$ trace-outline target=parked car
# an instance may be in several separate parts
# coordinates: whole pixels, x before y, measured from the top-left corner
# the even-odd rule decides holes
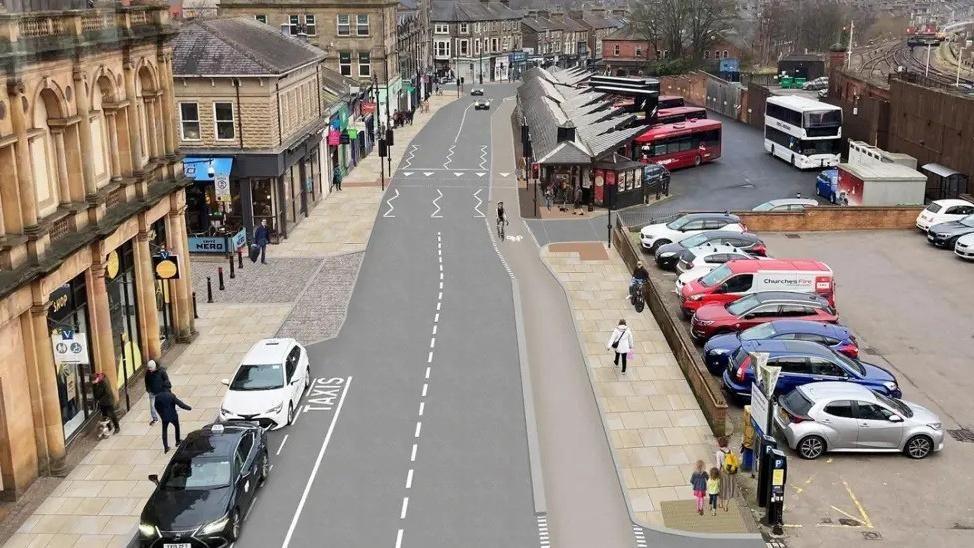
[[[916,227],[926,233],[933,225],[960,220],[967,216],[974,214],[974,205],[965,200],[955,199],[945,199],[931,202],[918,216],[916,220]]]
[[[822,76],[806,82],[802,85],[802,89],[805,90],[815,91],[822,90],[827,90],[829,84],[829,80],[827,76]]]
[[[921,459],[943,448],[943,431],[941,419],[929,410],[917,404],[883,395],[861,385],[845,382],[818,382],[801,386],[779,399],[779,407],[773,418],[777,427],[784,436],[789,446],[805,459],[814,459],[829,451],[870,452],[901,452],[910,458]]]
[[[974,233],[960,237],[957,241],[954,250],[955,254],[963,259],[974,260]]]
[[[861,385],[894,398],[901,398],[901,391],[894,375],[884,368],[845,356],[819,344],[807,341],[789,340],[753,340],[744,342],[730,360],[722,376],[725,389],[733,396],[744,400],[749,399],[755,374],[751,352],[761,352],[769,354],[767,365],[782,368],[774,391],[776,395],[785,394],[802,385],[823,381],[837,381]]]
[[[187,435],[160,477],[154,474],[148,476],[157,485],[143,508],[139,525],[139,542],[142,548],[160,548],[200,546],[229,546],[239,538],[243,519],[256,497],[257,488],[265,482],[270,472],[266,432],[254,423],[212,424]]]
[[[696,340],[706,340],[717,334],[735,332],[775,320],[786,319],[798,319],[834,323],[838,321],[837,313],[827,299],[811,293],[800,293],[788,291],[768,291],[748,295],[728,304],[722,303],[713,303],[702,307],[695,312],[691,320],[691,336]]]
[[[830,168],[819,173],[816,180],[816,194],[832,204],[837,204],[839,192],[838,187],[838,168]]]
[[[813,207],[818,205],[818,200],[801,198],[788,198],[786,199],[778,199],[765,202],[753,208],[752,211],[761,212],[799,212],[803,211],[808,207]]]
[[[739,232],[745,232],[746,228],[741,222],[738,216],[727,213],[687,213],[670,222],[654,224],[644,227],[640,232],[640,238],[642,247],[654,254],[660,246],[676,241],[680,241],[689,236],[709,230],[721,230]]]
[[[932,225],[927,232],[927,238],[930,243],[937,247],[949,249],[953,249],[956,243],[959,238],[968,234],[974,233],[974,215],[969,215],[959,220]]]
[[[224,396],[220,411],[220,421],[244,420],[256,422],[266,428],[278,429],[292,423],[302,395],[311,382],[309,362],[306,349],[293,338],[262,339],[248,351],[232,378],[221,381],[229,387]]]
[[[669,170],[661,164],[654,163],[644,165],[643,170],[642,181],[647,193],[654,192],[658,189],[662,192],[668,194],[669,190],[669,185],[671,176]]]
[[[819,261],[803,259],[753,259],[730,260],[698,280],[688,283],[681,289],[680,296],[681,310],[687,319],[696,310],[709,303],[728,303],[748,294],[769,291],[789,291],[801,293],[815,293],[827,299],[829,303],[834,305],[834,280],[833,273],[829,266]]]
[[[475,110],[490,110],[490,100],[486,98],[482,98],[484,99],[479,99],[475,100],[474,105]]]
[[[856,339],[849,329],[843,326],[821,322],[801,320],[777,320],[755,326],[739,332],[717,335],[709,339],[704,347],[704,359],[709,372],[718,376],[726,366],[730,356],[734,354],[744,341],[755,340],[803,340],[819,343],[852,358],[857,358],[859,353]]]
[[[677,274],[682,274],[690,270],[712,264],[714,268],[731,260],[755,258],[742,250],[731,245],[721,244],[709,244],[709,243],[682,251],[676,268]]]
[[[753,255],[764,256],[767,250],[763,241],[756,234],[745,232],[738,232],[730,230],[709,230],[686,237],[673,243],[669,243],[658,247],[654,255],[657,266],[663,269],[672,270],[678,261],[681,253],[687,249],[710,243],[731,245]]]
[[[483,88],[473,88],[470,93],[471,96],[482,96],[486,93],[485,92]]]
[[[713,270],[720,265],[712,264],[708,264],[703,266],[693,269],[678,275],[675,286],[675,291],[678,296],[680,294],[684,286],[691,282],[698,280]]]

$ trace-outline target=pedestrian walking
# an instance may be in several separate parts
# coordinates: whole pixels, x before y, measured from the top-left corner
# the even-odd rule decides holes
[[[575,189],[574,196],[574,209],[573,214],[583,215],[585,214],[581,211],[583,199],[583,192],[580,186]]]
[[[544,199],[547,210],[551,211],[554,200],[554,192],[550,184],[545,187],[544,193]]]
[[[92,387],[92,391],[94,399],[97,403],[100,412],[105,420],[110,422],[116,434],[120,432],[120,426],[117,415],[115,411],[115,397],[111,388],[105,380],[105,374],[100,372],[94,376]]]
[[[621,358],[622,369],[622,373],[626,373],[627,361],[634,345],[633,336],[624,319],[620,319],[618,324],[611,334],[606,348],[615,351],[614,365],[618,366]]]
[[[266,264],[266,248],[269,243],[270,230],[268,229],[266,219],[262,219],[260,225],[254,230],[254,243],[259,248],[261,264]]]
[[[170,449],[168,442],[168,429],[170,424],[174,426],[175,434],[175,445],[178,446],[181,442],[180,428],[177,407],[187,410],[193,409],[177,397],[168,389],[156,395],[155,402],[156,409],[161,419],[162,423],[161,429],[164,452],[168,453]]]
[[[720,437],[718,440],[718,449],[716,453],[717,466],[720,472],[720,500],[721,508],[725,511],[729,511],[729,501],[736,498],[736,475],[740,468],[741,462],[739,457],[729,449],[727,437]]]
[[[342,177],[343,177],[342,172],[340,167],[336,166],[334,169],[332,183],[332,188],[341,191]]]
[[[707,482],[709,477],[705,469],[704,460],[697,460],[696,467],[690,478],[690,483],[696,502],[696,508],[699,515],[703,516],[704,505],[704,501],[707,491]]]
[[[155,407],[156,395],[171,388],[171,383],[167,371],[159,366],[155,360],[149,360],[147,364],[147,371],[145,375],[145,386],[149,399],[150,415],[151,419],[149,423],[150,426],[154,425],[160,419]]]
[[[709,504],[713,516],[716,516],[718,504],[719,495],[721,488],[721,483],[720,472],[718,468],[712,467],[706,483],[707,490],[707,494],[709,498]]]

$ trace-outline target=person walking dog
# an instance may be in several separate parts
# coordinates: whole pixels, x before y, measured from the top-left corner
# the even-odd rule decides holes
[[[174,427],[175,433],[175,443],[177,447],[181,442],[180,429],[177,406],[186,410],[191,410],[192,408],[183,402],[168,389],[156,395],[155,402],[156,409],[162,421],[161,429],[164,452],[168,453],[170,449],[168,442],[168,428],[171,423]]]
[[[156,396],[160,393],[171,388],[171,383],[168,374],[165,369],[159,367],[155,360],[149,360],[147,364],[147,371],[145,375],[145,387],[149,398],[150,414],[151,419],[149,423],[150,427],[159,421],[159,416],[155,406]]]
[[[621,358],[622,369],[622,373],[626,372],[628,357],[633,348],[634,344],[633,336],[624,319],[620,319],[618,324],[611,334],[607,344],[607,349],[615,351],[614,365],[619,365]]]
[[[103,417],[111,422],[115,434],[120,433],[120,424],[115,409],[115,397],[110,387],[106,381],[104,373],[99,372],[95,376],[93,380],[92,390],[93,396]]]

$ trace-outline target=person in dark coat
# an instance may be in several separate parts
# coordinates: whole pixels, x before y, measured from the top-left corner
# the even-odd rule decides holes
[[[106,381],[104,373],[99,372],[95,376],[92,383],[92,393],[102,415],[111,421],[115,433],[120,433],[120,427],[115,408],[115,397],[110,387]]]
[[[260,259],[262,264],[266,264],[266,248],[269,243],[270,231],[267,225],[266,219],[262,219],[260,225],[254,230],[254,243],[260,248]]]
[[[155,360],[149,360],[147,364],[147,371],[145,375],[145,383],[146,391],[149,397],[150,414],[151,418],[149,425],[151,426],[158,422],[159,416],[156,410],[155,405],[156,395],[171,388],[171,383],[168,374],[165,369],[160,367]]]
[[[171,423],[174,427],[175,431],[175,443],[177,446],[181,443],[180,428],[177,410],[177,406],[186,410],[191,410],[192,408],[183,402],[168,389],[156,395],[155,402],[156,409],[162,421],[162,437],[164,452],[168,453],[169,449],[168,438],[168,428]]]

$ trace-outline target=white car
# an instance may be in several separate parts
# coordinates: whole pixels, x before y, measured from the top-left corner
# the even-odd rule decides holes
[[[487,98],[478,98],[474,103],[475,110],[490,110],[490,100]]]
[[[712,264],[714,268],[728,261],[738,259],[750,259],[754,257],[746,252],[734,246],[723,244],[705,244],[692,248],[688,249],[682,252],[676,267],[677,273],[679,274],[705,266]]]
[[[974,233],[972,233],[961,237],[957,241],[954,250],[955,254],[963,259],[974,260]]]
[[[709,264],[685,272],[679,275],[676,282],[676,294],[680,294],[684,285],[701,278],[720,265],[714,264]]]
[[[746,232],[746,227],[737,216],[727,213],[691,213],[682,215],[669,223],[650,224],[640,230],[640,240],[643,248],[655,254],[656,249],[660,246],[674,242],[678,242],[689,236],[702,232],[712,230],[720,230],[738,232]]]
[[[802,198],[789,198],[783,199],[770,200],[755,207],[751,211],[764,212],[799,212],[803,211],[808,207],[814,207],[818,205],[818,200]]]
[[[238,367],[233,377],[222,381],[229,388],[224,396],[219,417],[221,421],[243,420],[256,422],[265,428],[278,429],[292,423],[302,396],[311,383],[309,359],[305,348],[292,338],[262,339],[250,349]]]
[[[964,200],[956,199],[944,199],[931,202],[919,215],[916,220],[916,227],[926,233],[932,225],[959,220],[968,215],[974,214],[974,204]]]

